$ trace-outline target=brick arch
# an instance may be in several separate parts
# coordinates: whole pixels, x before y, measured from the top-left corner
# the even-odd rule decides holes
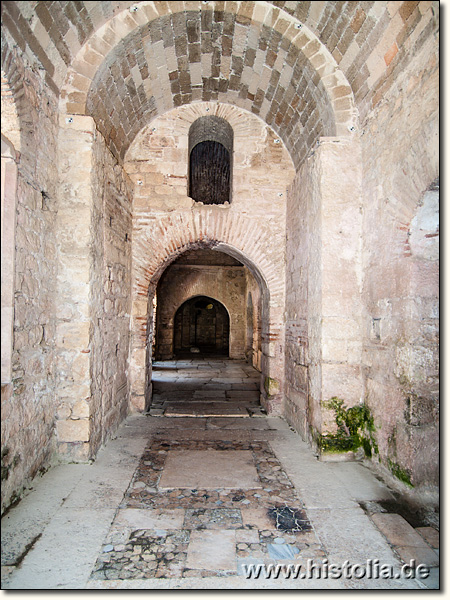
[[[171,214],[161,218],[146,229],[135,243],[133,273],[133,307],[131,361],[131,402],[137,410],[145,410],[151,402],[151,363],[147,349],[151,347],[153,332],[153,317],[149,308],[159,280],[165,269],[178,257],[187,250],[202,248],[214,249],[233,256],[249,269],[258,283],[261,291],[263,359],[261,365],[263,378],[271,377],[280,381],[280,393],[265,399],[262,388],[264,406],[273,414],[281,414],[283,365],[284,359],[282,350],[283,336],[283,319],[285,284],[284,275],[267,253],[267,248],[270,244],[269,235],[261,232],[253,219],[240,214],[231,215],[219,207],[200,207],[186,213]],[[146,384],[142,381],[146,372]]]
[[[22,144],[21,137],[23,128],[21,126],[20,110],[23,103],[23,79],[17,76],[17,69],[15,55],[8,48],[2,55],[1,88],[1,106],[2,122],[1,127],[2,135],[13,145],[15,152],[20,152]]]
[[[197,297],[208,297],[222,305],[230,318],[230,311],[225,301],[208,292],[201,293],[201,290],[189,295],[185,297],[173,307],[171,311],[172,315],[172,319],[174,318],[177,312],[182,305],[187,302]]]
[[[350,135],[349,128],[355,125],[356,113],[351,88],[328,50],[309,29],[295,18],[267,3],[244,2],[233,12],[214,12],[209,4],[144,2],[139,4],[137,12],[122,11],[97,30],[79,51],[67,75],[61,94],[61,109],[69,113],[91,115],[115,155],[122,159],[135,135],[154,117],[180,105],[197,101],[217,100],[234,104],[260,115],[282,138],[298,166],[317,137],[323,135]],[[200,39],[212,35],[212,18],[220,19],[218,26],[231,29],[228,36],[224,33],[220,44],[212,41],[207,48],[201,47]],[[171,40],[166,37],[173,28],[180,34]]]
[[[214,248],[233,256],[248,267],[259,283],[265,287],[270,295],[276,296],[284,291],[284,280],[279,270],[266,255],[270,241],[259,229],[253,218],[237,213],[230,214],[220,207],[212,207],[206,210],[202,207],[188,212],[184,212],[163,216],[148,226],[135,242],[134,253],[134,284],[136,294],[147,297],[149,289],[155,287],[162,273],[177,257],[188,249],[199,248]]]

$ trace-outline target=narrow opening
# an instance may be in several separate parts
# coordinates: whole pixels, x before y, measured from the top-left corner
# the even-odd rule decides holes
[[[189,158],[188,181],[188,195],[196,201],[206,204],[222,204],[231,202],[232,176],[233,129],[227,121],[219,117],[213,116],[205,116],[198,119],[192,124],[189,133]]]
[[[228,312],[220,302],[210,297],[200,296],[191,299],[183,303],[176,313],[174,321],[174,356],[183,356],[187,354],[197,356],[206,354],[213,355],[229,356],[229,342],[230,322]]]
[[[207,140],[198,144],[191,150],[189,181],[190,185],[189,196],[198,202],[202,202],[205,204],[223,204],[230,201],[230,155],[228,151],[221,143]]]

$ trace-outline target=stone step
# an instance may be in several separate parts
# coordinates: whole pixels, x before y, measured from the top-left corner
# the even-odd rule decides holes
[[[430,566],[439,566],[439,555],[429,546],[421,535],[400,515],[389,513],[376,513],[371,515],[371,519],[395,549],[403,561],[409,564],[411,560],[415,560],[417,565],[424,564]]]

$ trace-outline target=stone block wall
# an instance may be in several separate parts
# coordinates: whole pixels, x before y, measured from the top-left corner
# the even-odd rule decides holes
[[[59,254],[58,287],[58,406],[56,426],[60,454],[69,460],[85,460],[94,456],[99,446],[114,430],[127,413],[128,395],[127,371],[129,348],[129,337],[131,250],[131,186],[122,168],[111,155],[90,117],[61,117],[59,143],[61,183],[58,217]]]
[[[325,403],[335,396],[341,397],[349,407],[363,401],[361,362],[362,341],[361,266],[361,154],[358,141],[345,140],[336,138],[322,138],[319,145],[299,171],[288,194],[287,243],[288,265],[286,280],[286,384],[285,413],[290,422],[307,438],[314,440],[319,434],[334,430],[335,425]]]
[[[312,418],[310,406],[310,372],[313,368],[310,363],[308,325],[310,316],[308,309],[308,270],[311,259],[310,238],[313,233],[310,229],[311,221],[309,210],[310,199],[315,193],[310,164],[314,157],[310,157],[301,166],[289,191],[287,200],[286,245],[287,262],[286,273],[286,306],[285,315],[286,339],[285,391],[284,412],[288,420],[304,438],[308,439],[310,424],[314,424],[316,428],[320,427],[320,420]]]
[[[246,279],[246,294],[247,298],[246,305],[246,355],[247,359],[252,366],[259,371],[261,371],[262,345],[262,311],[261,307],[262,301],[260,287],[252,274],[248,269],[245,271]]]
[[[55,237],[57,200],[57,107],[55,95],[44,83],[39,74],[27,66],[15,52],[9,49],[6,38],[2,35],[2,122],[7,133],[12,132],[10,143],[20,146],[14,148],[16,169],[15,195],[10,206],[15,213],[15,249],[14,265],[8,275],[14,298],[14,313],[12,343],[2,339],[11,353],[10,372],[4,379],[2,371],[2,469],[2,511],[19,497],[23,490],[41,469],[45,469],[51,462],[55,446],[54,431],[55,397],[55,326],[56,244]],[[15,108],[3,114],[3,95]],[[15,124],[9,118],[18,118]],[[8,187],[14,182],[4,182]]]
[[[157,291],[158,308],[157,313],[157,335],[156,358],[163,359],[173,358],[174,319],[177,309],[187,300],[195,296],[208,296],[222,303],[228,311],[230,323],[229,356],[235,359],[245,359],[245,311],[246,287],[245,266],[217,266],[209,267],[205,265],[194,266],[174,264],[166,270],[159,283]]]
[[[57,401],[56,430],[60,453],[70,460],[87,460],[90,455],[89,443],[91,410],[89,404],[91,396],[91,341],[92,331],[90,297],[91,278],[95,281],[91,240],[91,221],[95,203],[93,196],[91,176],[93,169],[93,150],[95,127],[90,117],[61,117],[59,135],[60,193],[57,219],[58,223],[58,255],[57,352],[57,382],[56,397]],[[103,246],[101,237],[97,242],[97,246]]]
[[[129,392],[129,380],[128,376],[130,339],[131,288],[132,200],[132,186],[126,174],[107,148],[101,135],[97,136],[94,147],[93,195],[102,201],[96,203],[92,218],[93,279],[91,283],[91,321],[95,327],[91,330],[92,356],[91,373],[92,379],[91,403],[92,419],[91,426],[90,453],[94,456],[98,448],[116,429],[128,412]]]
[[[395,471],[401,468],[413,484],[436,485],[439,477],[438,426],[438,275],[439,263],[437,249],[439,235],[436,179],[439,175],[439,125],[438,116],[439,86],[437,44],[437,24],[430,14],[421,35],[417,36],[408,61],[392,72],[389,93],[369,114],[363,125],[361,136],[364,168],[363,258],[364,276],[363,294],[365,309],[363,368],[367,401],[375,416],[380,454],[383,464]]]

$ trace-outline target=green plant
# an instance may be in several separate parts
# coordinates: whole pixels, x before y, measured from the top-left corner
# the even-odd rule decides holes
[[[348,408],[345,405],[343,400],[337,397],[332,397],[324,406],[335,411],[335,421],[337,425],[337,431],[333,434],[324,434],[319,437],[319,445],[322,451],[339,452],[355,451],[359,448],[362,447],[366,456],[371,457],[373,453],[378,454],[378,448],[373,433],[375,429],[374,421],[369,409],[365,404],[355,406]]]
[[[394,476],[404,483],[410,487],[414,487],[411,481],[409,473],[404,469],[397,463],[388,459],[388,465],[390,470]]]

